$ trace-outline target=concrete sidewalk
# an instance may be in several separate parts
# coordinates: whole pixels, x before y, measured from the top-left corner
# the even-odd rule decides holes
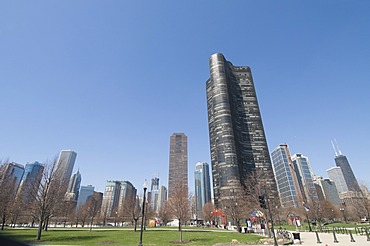
[[[351,245],[370,246],[370,241],[367,241],[367,237],[353,234],[353,239],[354,237],[355,242],[351,242],[351,239],[349,234],[336,234],[336,236],[338,243],[334,243],[334,237],[333,233],[318,233],[319,238],[321,242],[322,243],[317,243],[317,237],[315,232],[300,232],[299,231],[302,244],[302,245],[307,246],[318,246],[322,245],[323,246],[349,246]],[[293,230],[291,233],[295,233]]]

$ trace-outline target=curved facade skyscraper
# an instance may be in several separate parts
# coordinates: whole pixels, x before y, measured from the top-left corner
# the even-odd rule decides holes
[[[259,187],[266,188],[271,196],[277,199],[278,195],[267,144],[258,103],[255,89],[250,67],[244,66],[234,66],[231,62],[227,61],[221,53],[216,53],[209,58],[210,76],[206,83],[210,143],[212,168],[214,191],[214,200],[216,208],[222,206],[222,201],[229,199],[229,191],[233,189],[239,189],[246,184],[247,177],[256,173]]]

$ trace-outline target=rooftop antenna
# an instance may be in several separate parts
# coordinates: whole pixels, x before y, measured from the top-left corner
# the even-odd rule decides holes
[[[335,152],[336,158],[338,155],[336,149],[334,145],[333,141],[331,141],[332,146]]]
[[[339,155],[343,155],[342,154],[337,143],[336,139],[334,139],[337,149],[339,153]]]

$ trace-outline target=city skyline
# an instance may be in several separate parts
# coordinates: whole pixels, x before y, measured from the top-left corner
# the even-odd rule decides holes
[[[326,177],[326,169],[335,166],[330,140],[336,138],[341,149],[346,155],[359,182],[370,182],[366,175],[370,170],[367,160],[361,157],[368,149],[370,115],[366,113],[370,105],[367,94],[369,89],[368,74],[370,47],[368,1],[349,2],[345,1],[328,2],[312,1],[274,3],[236,1],[232,3],[197,2],[197,7],[190,3],[175,3],[168,1],[157,3],[146,1],[141,3],[115,2],[104,4],[98,1],[91,1],[88,6],[80,2],[65,1],[51,4],[47,2],[13,2],[0,2],[1,15],[0,66],[0,83],[3,95],[0,99],[0,110],[6,120],[0,121],[0,159],[23,164],[36,161],[44,164],[53,159],[62,149],[72,149],[78,153],[74,173],[79,167],[82,177],[81,185],[93,184],[97,191],[104,191],[106,180],[130,180],[141,194],[143,180],[158,176],[163,184],[168,184],[168,137],[174,132],[184,132],[188,137],[190,171],[197,162],[211,163],[210,158],[205,86],[204,82],[209,76],[208,57],[216,52],[221,52],[236,65],[248,64],[252,69],[268,144],[270,150],[282,143],[289,143],[291,153],[302,153],[309,158],[314,174]],[[193,186],[193,173],[189,171],[189,185]],[[214,13],[224,13],[224,18],[215,18]]]

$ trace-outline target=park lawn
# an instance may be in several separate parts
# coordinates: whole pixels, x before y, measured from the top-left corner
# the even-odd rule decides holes
[[[40,245],[44,244],[51,245],[126,245],[138,245],[140,236],[140,231],[112,229],[95,229],[91,231],[83,229],[49,229],[47,232],[43,231],[40,243],[34,240],[36,236],[37,230],[33,229],[7,229],[0,233],[0,236],[4,236],[12,239],[30,244]],[[213,245],[217,243],[230,243],[234,238],[240,242],[256,242],[263,237],[251,234],[241,234],[236,232],[224,231],[223,230],[217,231],[212,230],[210,231],[198,229],[199,230],[189,230],[183,231],[183,241],[189,242],[184,245]],[[147,246],[148,245],[178,245],[173,242],[179,242],[180,233],[176,230],[164,229],[156,230],[145,230],[143,236],[143,245]]]

